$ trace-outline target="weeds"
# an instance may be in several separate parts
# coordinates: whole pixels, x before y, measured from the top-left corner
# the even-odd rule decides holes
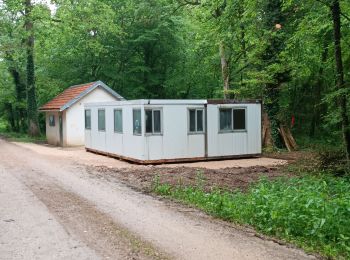
[[[325,176],[306,176],[287,179],[283,178],[275,181],[262,180],[253,186],[245,193],[223,191],[217,188],[207,192],[202,188],[202,184],[191,187],[187,186],[174,186],[158,183],[154,187],[154,191],[159,194],[172,197],[199,208],[215,216],[223,219],[253,226],[262,233],[275,236],[295,243],[303,248],[319,252],[328,257],[345,259],[350,257],[350,184],[346,179],[323,175]]]
[[[46,141],[46,137],[42,135],[43,136],[35,137],[31,137],[28,135],[23,133],[11,132],[2,132],[0,128],[0,137],[3,137],[9,140],[9,141],[22,142],[44,142]]]

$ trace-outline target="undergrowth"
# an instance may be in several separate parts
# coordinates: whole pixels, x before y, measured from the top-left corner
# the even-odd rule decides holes
[[[344,178],[337,178],[327,175],[318,176],[306,175],[301,177],[283,178],[272,181],[264,179],[255,184],[245,193],[238,191],[233,192],[216,189],[207,192],[199,185],[189,186],[161,184],[157,178],[154,184],[154,191],[158,194],[171,197],[197,207],[217,217],[238,223],[252,226],[262,233],[280,238],[296,244],[309,251],[318,252],[325,256],[336,259],[342,258],[346,259],[350,258],[350,182]]]
[[[0,129],[0,137],[2,137],[8,139],[9,141],[22,142],[44,142],[46,141],[46,137],[43,135],[42,135],[38,137],[32,137],[27,134],[23,133],[14,132],[8,131],[2,131],[2,129]]]

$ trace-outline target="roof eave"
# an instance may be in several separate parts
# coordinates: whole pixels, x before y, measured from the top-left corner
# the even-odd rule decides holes
[[[41,112],[61,112],[62,110],[56,108],[54,109],[43,109],[39,108],[38,111]]]
[[[125,98],[121,96],[101,81],[96,81],[94,84],[74,98],[61,107],[60,111],[63,111],[67,109],[73,105],[82,98],[100,86],[107,92],[116,98],[120,100],[125,100]]]

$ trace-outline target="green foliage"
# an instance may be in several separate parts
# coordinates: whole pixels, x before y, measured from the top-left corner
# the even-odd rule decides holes
[[[278,237],[297,244],[309,250],[319,252],[327,257],[338,258],[350,258],[350,184],[347,179],[325,176],[304,176],[299,178],[281,179],[274,181],[262,180],[251,187],[247,193],[222,191],[218,189],[206,193],[202,188],[178,186],[172,187],[168,184],[158,184],[153,190],[160,195],[169,196],[195,206],[219,218],[253,226],[260,232]]]
[[[29,136],[27,133],[15,132],[11,131],[10,127],[7,125],[6,121],[0,118],[0,137],[6,138],[8,140],[18,142],[44,142],[46,139],[46,137],[42,135],[43,136],[33,137]]]
[[[127,99],[142,98],[223,98],[223,93],[219,45],[223,44],[225,48],[224,55],[228,63],[230,94],[238,99],[262,98],[271,118],[273,137],[278,145],[278,126],[281,122],[288,125],[292,116],[296,118],[293,134],[302,138],[309,135],[314,143],[321,139],[339,139],[341,118],[336,100],[341,95],[349,96],[348,88],[336,91],[332,23],[329,6],[330,1],[310,1],[290,0],[286,1],[218,0],[189,1],[155,0],[146,1],[128,0],[115,1],[109,0],[54,0],[56,11],[52,13],[46,5],[35,2],[33,10],[35,45],[35,79],[38,104],[40,106],[71,85],[98,80],[102,80]],[[0,5],[0,112],[9,123],[12,131],[23,131],[26,127],[26,67],[25,38],[27,34],[24,29],[23,1],[9,0]],[[350,82],[350,19],[350,5],[348,1],[341,0],[342,16],[342,40],[345,81]]]

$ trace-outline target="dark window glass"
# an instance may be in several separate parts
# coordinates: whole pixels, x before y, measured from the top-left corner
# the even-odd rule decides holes
[[[116,109],[118,110],[114,110],[114,131],[120,133],[124,132],[123,131],[122,113],[122,110],[120,109]]]
[[[146,129],[146,133],[161,133],[161,111],[159,110],[153,109],[155,110],[149,109],[147,110],[145,110],[145,117]]]
[[[197,110],[197,132],[203,132],[204,128],[203,127],[203,110]]]
[[[220,109],[220,131],[227,131],[232,130],[232,109],[228,109],[224,108],[226,109]]]
[[[146,128],[146,133],[152,133],[152,120],[153,122],[152,114],[152,110],[145,110],[145,114]]]
[[[233,112],[233,120],[234,130],[245,130],[246,128],[246,114],[245,109],[234,109]]]
[[[91,129],[91,110],[85,110],[85,129]]]
[[[189,131],[191,132],[195,132],[196,130],[196,111],[195,109],[191,109],[190,111],[189,109]]]
[[[54,127],[55,125],[55,116],[54,115],[50,115],[49,118],[49,126]]]
[[[133,111],[133,133],[136,135],[141,135],[142,131],[141,124],[141,111],[140,109],[136,109],[134,110]]]
[[[105,110],[103,109],[99,109],[98,112],[98,130],[101,131],[105,131]]]
[[[153,131],[155,132],[153,133],[161,133],[161,111],[159,110],[154,110],[153,113],[154,127]]]

